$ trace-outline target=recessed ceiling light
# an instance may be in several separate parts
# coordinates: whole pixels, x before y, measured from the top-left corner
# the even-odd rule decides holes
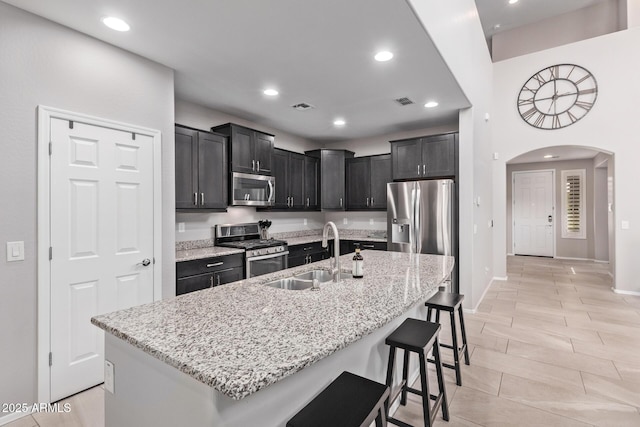
[[[508,4],[509,3],[510,4],[514,4],[518,2],[518,0],[509,0]]]
[[[263,90],[263,93],[268,96],[276,96],[280,93],[276,90],[271,88]]]
[[[498,30],[501,26],[501,24],[495,24],[493,27],[494,30]]]
[[[346,123],[346,121],[342,119],[337,119],[332,123],[336,126],[344,126]]]
[[[379,51],[374,57],[376,61],[383,62],[391,60],[393,57],[393,53],[388,51]]]
[[[433,108],[439,105],[438,102],[434,101],[429,101],[424,105],[426,109],[427,108]]]
[[[130,30],[130,26],[126,22],[119,18],[110,16],[102,18],[103,24],[112,29],[116,31],[124,32]]]

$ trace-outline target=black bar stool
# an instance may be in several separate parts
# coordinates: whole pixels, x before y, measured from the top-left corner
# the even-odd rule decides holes
[[[470,365],[469,358],[462,305],[464,299],[464,295],[439,291],[424,304],[428,307],[427,321],[432,321],[432,311],[435,310],[436,314],[435,322],[439,324],[440,318],[440,311],[446,311],[450,313],[450,317],[452,336],[452,345],[444,344],[440,344],[441,347],[452,349],[454,357],[454,365],[443,363],[442,365],[448,368],[456,370],[456,382],[458,386],[462,386],[460,363],[460,354],[464,353],[465,364]],[[456,310],[459,314],[459,318],[462,340],[462,346],[458,347],[458,338],[455,319]]]
[[[432,426],[438,411],[438,406],[441,406],[443,419],[449,421],[449,415],[444,380],[440,359],[438,335],[441,328],[439,324],[416,319],[408,318],[392,334],[387,337],[385,342],[390,348],[386,384],[391,389],[393,382],[393,376],[396,348],[404,349],[403,377],[400,386],[396,390],[392,390],[386,407],[388,422],[404,427],[413,427],[388,415],[389,408],[400,394],[400,405],[406,405],[407,391],[422,397],[423,414],[425,427]],[[411,388],[408,383],[409,359],[410,352],[418,353],[420,368],[421,390]],[[426,355],[433,348],[433,363],[435,363],[439,391],[438,395],[430,395],[426,365],[427,359]],[[435,401],[432,407],[430,400]]]
[[[384,404],[389,394],[389,388],[382,384],[345,371],[291,419],[287,422],[286,427],[369,427],[372,422],[376,420],[376,427],[385,427],[387,424]]]

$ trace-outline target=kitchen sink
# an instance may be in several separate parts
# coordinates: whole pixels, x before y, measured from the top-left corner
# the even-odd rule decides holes
[[[280,279],[270,282],[264,284],[267,286],[283,289],[290,290],[303,290],[311,288],[313,284],[312,280],[306,280],[293,277],[288,278]]]
[[[303,290],[312,288],[314,280],[318,282],[318,284],[331,282],[333,280],[330,272],[326,270],[314,270],[296,275],[292,277],[285,278],[265,283],[266,286],[289,290]],[[345,279],[352,278],[352,275],[348,273],[340,273],[340,279]]]
[[[327,270],[323,270],[319,269],[320,270],[314,270],[296,275],[293,277],[297,279],[310,280],[317,280],[321,283],[329,282],[333,280],[331,272]],[[352,277],[352,275],[348,273],[340,273],[340,279],[347,279]]]

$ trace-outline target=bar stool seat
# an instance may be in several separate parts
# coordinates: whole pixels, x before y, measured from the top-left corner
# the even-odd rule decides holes
[[[435,323],[440,323],[440,312],[443,311],[449,312],[450,318],[452,337],[452,345],[440,343],[440,346],[446,348],[453,350],[454,360],[454,365],[442,362],[442,366],[455,370],[456,374],[456,382],[458,386],[462,386],[460,363],[460,355],[464,353],[464,360],[466,365],[470,365],[462,305],[465,295],[439,291],[430,298],[424,305],[428,307],[427,318],[428,321],[432,321],[432,313],[435,309],[436,313]],[[458,337],[455,318],[455,312],[458,312],[462,341],[462,346],[458,346]]]
[[[404,360],[402,373],[403,377],[399,387],[391,391],[386,408],[388,422],[403,427],[412,427],[408,424],[389,416],[389,408],[400,395],[400,405],[406,405],[407,397],[407,391],[422,397],[424,425],[431,426],[436,418],[438,407],[442,407],[442,415],[444,420],[449,421],[448,407],[439,350],[438,334],[441,328],[439,324],[416,319],[408,318],[397,329],[388,336],[385,342],[390,348],[386,383],[391,389],[393,382],[393,377],[396,348],[404,349]],[[421,390],[411,388],[408,383],[409,357],[410,352],[418,353],[420,368]],[[426,365],[427,361],[426,354],[433,349],[433,359],[431,363],[435,363],[439,393],[435,395],[430,394]],[[432,407],[430,400],[435,401]]]
[[[389,394],[389,387],[360,376],[345,371],[299,412],[287,422],[286,427],[369,427],[372,422],[376,420],[376,427],[385,427],[387,424],[384,404]]]

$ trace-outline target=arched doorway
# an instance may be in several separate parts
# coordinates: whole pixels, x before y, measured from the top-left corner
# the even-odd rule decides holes
[[[567,145],[541,148],[517,155],[506,162],[506,255],[531,255],[564,259],[587,260],[609,264],[608,273],[613,277],[615,263],[614,228],[613,208],[614,202],[614,154],[594,147],[571,146]]]

